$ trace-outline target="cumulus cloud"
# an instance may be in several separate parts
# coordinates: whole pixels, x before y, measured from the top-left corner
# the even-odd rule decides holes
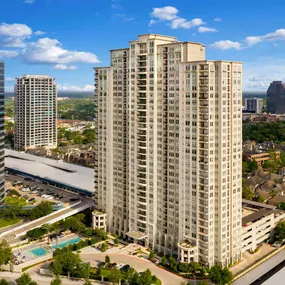
[[[25,3],[30,4],[32,4],[36,1],[34,0],[25,0]]]
[[[26,63],[33,64],[59,64],[80,63],[98,63],[100,62],[95,54],[88,52],[72,51],[64,49],[59,41],[55,39],[46,38],[42,38],[36,42],[32,42],[27,45],[27,47],[21,50],[20,53],[21,56]]]
[[[19,23],[12,24],[2,23],[0,26],[0,36],[11,37],[26,37],[31,35],[32,33],[32,29],[26,25],[24,24],[17,24]]]
[[[39,30],[39,31],[34,32],[34,34],[38,36],[46,34],[46,32],[42,31]]]
[[[92,85],[86,85],[82,87],[77,86],[68,84],[64,84],[62,85],[58,84],[57,87],[59,91],[82,91],[80,92],[94,91],[94,86]]]
[[[76,70],[76,66],[69,66],[65,64],[56,64],[53,68],[53,69],[58,70]]]
[[[172,6],[164,6],[166,7],[157,8],[153,8],[153,10],[151,13],[151,17],[156,18],[160,20],[166,20],[170,21],[175,19],[176,17],[177,19],[177,15],[179,12],[180,11],[176,8]]]
[[[215,22],[219,22],[223,20],[220,18],[214,18],[213,21]]]
[[[250,36],[245,39],[245,42],[250,46],[254,45],[261,42],[268,41],[272,41],[285,40],[285,29],[279,29],[275,31],[261,36]]]
[[[200,18],[196,18],[189,21],[184,18],[178,16],[179,12],[179,11],[176,7],[170,6],[164,6],[166,7],[154,8],[150,14],[152,18],[149,23],[149,26],[161,21],[165,21],[169,23],[171,28],[174,29],[182,28],[187,29],[193,28],[193,27],[201,25],[205,23]]]
[[[12,51],[4,50],[0,50],[0,58],[13,58],[18,56],[19,55],[18,51]]]
[[[15,80],[15,78],[11,77],[5,77],[5,81],[8,82],[14,82]]]
[[[4,46],[5,47],[19,47],[17,48],[25,47],[25,39],[29,38],[32,34],[32,29],[26,25],[17,23],[13,24],[2,23],[0,26],[0,45]]]
[[[213,28],[205,27],[199,27],[198,30],[198,32],[202,33],[213,32],[217,32],[217,29]]]
[[[242,44],[239,42],[235,42],[228,40],[220,40],[222,41],[218,41],[208,46],[218,49],[223,50],[233,49],[238,50],[242,49]]]
[[[182,28],[187,29],[194,28],[192,27],[198,26],[204,24],[201,18],[196,18],[190,21],[185,20],[187,19],[182,18],[178,18],[174,20],[173,20],[170,25],[172,29]]]

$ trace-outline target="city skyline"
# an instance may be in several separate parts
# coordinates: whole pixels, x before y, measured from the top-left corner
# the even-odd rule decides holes
[[[93,91],[92,67],[108,65],[109,59],[108,49],[115,49],[125,45],[128,40],[139,34],[154,33],[171,35],[183,41],[203,42],[207,47],[207,57],[216,60],[222,58],[244,62],[244,90],[266,90],[272,80],[284,80],[283,70],[284,60],[282,56],[284,48],[285,31],[282,26],[282,9],[285,5],[282,1],[275,0],[269,4],[259,5],[261,1],[240,1],[236,4],[223,1],[213,1],[205,0],[202,4],[179,1],[166,3],[161,1],[147,1],[142,7],[128,0],[109,0],[98,2],[89,0],[82,4],[77,0],[70,1],[67,6],[65,1],[45,0],[3,0],[1,4],[0,23],[0,59],[5,60],[6,66],[6,92],[11,92],[15,82],[14,78],[26,74],[41,74],[55,77],[59,86],[59,90],[78,91]],[[274,18],[265,25],[268,9],[278,4],[278,9],[274,9]]]

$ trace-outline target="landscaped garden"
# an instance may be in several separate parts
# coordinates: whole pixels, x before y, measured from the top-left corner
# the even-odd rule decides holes
[[[21,220],[21,218],[11,218],[1,219],[0,217],[0,228],[8,227],[9,226],[19,223]]]

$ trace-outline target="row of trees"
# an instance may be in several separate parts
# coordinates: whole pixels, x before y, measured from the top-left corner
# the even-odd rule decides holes
[[[58,115],[60,119],[68,119],[86,121],[92,120],[90,119],[94,117],[95,103],[93,99],[94,98],[84,98],[80,99],[76,99],[64,100],[58,102]]]
[[[267,141],[273,141],[277,143],[285,142],[285,122],[283,121],[278,121],[280,122],[266,123],[244,124],[243,125],[243,140],[252,140],[256,141],[260,143]]]
[[[59,128],[58,131],[58,136],[59,144],[60,146],[64,146],[72,144],[87,144],[94,143],[95,141],[95,131],[92,129],[85,129],[82,133],[78,131],[71,131],[64,128]]]
[[[194,276],[205,278],[206,277],[210,279],[213,283],[217,284],[221,284],[221,285],[230,283],[233,277],[232,274],[227,267],[215,266],[211,267],[213,268],[208,269],[204,267],[200,264],[198,262],[184,263],[179,262],[176,257],[172,256],[163,256],[161,260],[161,264],[168,269],[176,273],[184,273],[183,275],[184,277],[188,277],[190,278]],[[187,273],[189,274],[184,274]]]
[[[47,201],[43,201],[38,205],[31,209],[24,209],[23,206],[19,205],[3,205],[5,206],[0,209],[0,217],[3,218],[13,219],[18,218],[26,218],[30,220],[34,220],[47,215],[53,212],[52,203],[51,203]]]

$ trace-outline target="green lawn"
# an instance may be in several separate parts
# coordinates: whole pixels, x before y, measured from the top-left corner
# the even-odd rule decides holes
[[[20,218],[12,219],[4,219],[0,218],[0,228],[1,228],[5,227],[10,226],[17,223],[21,221],[21,219]]]
[[[22,206],[27,205],[27,202],[22,198],[15,197],[9,196],[8,195],[5,199],[5,204],[10,205],[15,205]]]

